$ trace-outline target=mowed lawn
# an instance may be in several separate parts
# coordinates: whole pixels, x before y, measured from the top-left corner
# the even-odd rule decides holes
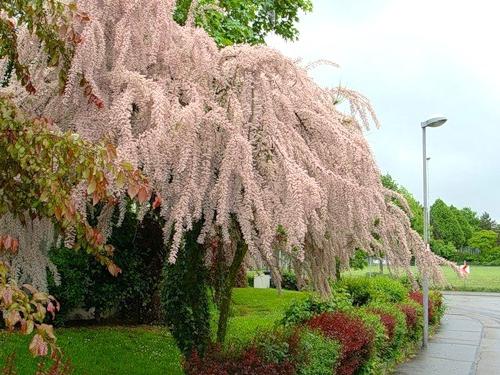
[[[472,265],[470,268],[470,275],[465,279],[460,278],[450,267],[443,267],[442,269],[449,285],[445,286],[444,289],[449,290],[477,291],[500,292],[500,267],[488,266],[476,266]],[[369,272],[379,272],[379,266],[370,266],[362,270],[349,271],[344,274],[364,275]],[[387,268],[384,266],[384,273],[388,273]]]
[[[58,328],[56,332],[60,346],[70,359],[77,375],[112,375],[116,374],[139,375],[178,375],[182,374],[180,363],[180,354],[168,330],[162,327],[141,326],[133,327],[97,327],[69,328]],[[248,288],[234,290],[232,316],[229,323],[228,338],[243,340],[250,340],[259,329],[270,327],[281,317],[285,309],[295,300],[306,298],[307,294],[300,292],[285,291],[280,295],[273,289],[258,289]],[[33,375],[37,364],[28,351],[29,338],[18,334],[0,331],[0,369],[9,354],[15,352],[19,375]]]

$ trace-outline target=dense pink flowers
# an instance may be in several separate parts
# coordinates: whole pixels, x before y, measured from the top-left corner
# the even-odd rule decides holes
[[[383,252],[391,264],[409,269],[412,256],[438,276],[438,259],[426,252],[418,234],[411,230],[406,213],[392,203],[393,194],[382,187],[378,171],[361,127],[376,119],[367,99],[346,88],[322,89],[309,78],[306,70],[276,51],[266,47],[240,46],[218,49],[212,39],[201,29],[190,26],[181,27],[172,20],[174,1],[78,0],[78,7],[90,17],[79,26],[83,41],[76,48],[64,96],[58,95],[58,88],[45,83],[53,71],[45,66],[45,60],[28,36],[20,38],[25,47],[23,59],[37,62],[32,74],[39,88],[36,95],[28,96],[24,90],[7,89],[15,94],[17,103],[32,114],[52,117],[60,128],[73,130],[84,138],[95,140],[106,138],[114,141],[119,156],[142,168],[161,200],[160,212],[166,222],[164,232],[166,241],[173,232],[170,261],[174,262],[183,234],[198,220],[204,220],[200,243],[218,227],[225,241],[229,240],[230,221],[236,217],[251,254],[276,270],[278,249],[295,260],[293,264],[309,274],[313,284],[322,293],[329,293],[328,277],[334,274],[336,258],[345,265],[357,247],[375,254]],[[349,115],[340,112],[334,105],[339,97],[346,98],[352,107]],[[99,218],[107,234],[112,211]],[[149,207],[147,202],[137,208],[140,217]],[[91,104],[85,90],[96,96]],[[278,228],[282,228],[281,238],[276,237]]]

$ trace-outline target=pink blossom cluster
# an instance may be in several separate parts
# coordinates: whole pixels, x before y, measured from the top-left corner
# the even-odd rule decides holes
[[[76,49],[64,95],[60,96],[56,87],[46,83],[54,72],[45,66],[33,41],[26,35],[22,39],[26,46],[25,58],[31,60],[40,91],[30,96],[15,87],[6,88],[14,93],[19,106],[33,114],[51,117],[61,129],[70,130],[89,140],[111,139],[117,147],[118,155],[144,171],[158,195],[162,197],[161,214],[166,221],[164,235],[166,240],[173,236],[169,261],[174,262],[184,233],[201,219],[204,223],[200,244],[215,227],[220,229],[224,240],[229,241],[230,220],[236,217],[251,254],[277,269],[277,251],[287,254],[300,271],[308,274],[319,292],[329,293],[327,278],[334,274],[336,260],[346,266],[355,249],[362,248],[374,255],[384,254],[393,266],[409,269],[411,258],[437,278],[441,277],[437,266],[443,260],[426,251],[420,236],[411,229],[407,214],[393,203],[393,194],[382,187],[378,170],[363,132],[372,120],[378,125],[375,114],[366,98],[347,88],[324,89],[313,82],[305,69],[276,51],[267,47],[242,45],[219,49],[205,31],[191,25],[179,26],[172,19],[174,0],[78,0],[77,6],[89,15],[90,20],[80,25],[82,40]],[[340,96],[349,102],[352,113],[344,114],[335,106]],[[92,91],[102,105],[90,104],[82,86]],[[277,240],[278,228],[283,228],[285,239]],[[103,211],[102,220],[110,220],[112,212]],[[144,214],[146,206],[138,209]]]

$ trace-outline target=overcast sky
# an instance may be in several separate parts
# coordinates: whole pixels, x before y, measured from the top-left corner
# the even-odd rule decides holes
[[[454,0],[313,0],[314,12],[302,16],[299,24],[300,36],[299,41],[291,43],[270,36],[267,43],[290,57],[301,58],[306,62],[322,59],[332,60],[341,65],[340,69],[321,67],[311,73],[319,85],[334,86],[340,84],[361,92],[370,99],[378,115],[382,128],[370,130],[367,134],[381,172],[390,174],[422,201],[421,136],[420,122],[435,114],[447,116],[448,120],[445,126],[428,130],[428,147],[431,202],[440,197],[448,203],[460,207],[468,206],[480,213],[488,211],[493,218],[500,222],[500,41],[500,2],[492,0],[461,1]]]

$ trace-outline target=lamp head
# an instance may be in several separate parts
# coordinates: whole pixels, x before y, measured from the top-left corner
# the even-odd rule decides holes
[[[436,117],[429,119],[421,123],[421,127],[423,128],[430,127],[438,127],[444,124],[447,120],[445,117]]]

